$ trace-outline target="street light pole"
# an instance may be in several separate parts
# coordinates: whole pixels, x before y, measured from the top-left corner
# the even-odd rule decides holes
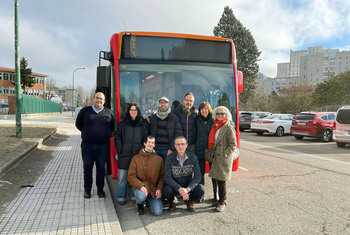
[[[74,74],[77,70],[82,69],[86,70],[84,69],[86,68],[76,68],[73,72],[73,81],[72,96],[72,106],[71,104],[72,108],[72,117],[74,117]]]
[[[22,108],[22,104],[21,83],[20,67],[19,56],[19,38],[18,13],[18,9],[19,5],[18,0],[15,0],[15,22],[14,26],[15,30],[15,72],[16,76],[15,83],[16,99],[15,97],[16,109],[16,138],[22,138],[22,124],[21,120]]]

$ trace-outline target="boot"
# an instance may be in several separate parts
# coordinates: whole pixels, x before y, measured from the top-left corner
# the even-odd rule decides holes
[[[219,200],[218,189],[218,184],[216,179],[212,179],[213,191],[214,197],[213,201],[214,203],[218,201]]]

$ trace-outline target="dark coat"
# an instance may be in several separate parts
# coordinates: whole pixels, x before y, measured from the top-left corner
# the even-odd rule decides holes
[[[149,133],[149,125],[147,121],[141,117],[141,118],[136,119],[136,122],[132,122],[129,117],[120,122],[117,128],[115,142],[115,146],[118,153],[118,168],[123,169],[128,169],[131,161],[132,157],[139,153],[139,152],[143,147]]]
[[[181,124],[178,118],[175,114],[171,113],[170,112],[167,118],[168,121],[167,126],[168,137],[170,148],[170,150],[175,151],[174,142],[175,138],[182,135],[182,129]],[[158,124],[157,125],[159,118],[154,114],[153,113],[150,123],[150,135],[156,137],[157,132]]]
[[[205,119],[200,115],[198,115],[196,119],[197,133],[196,143],[195,154],[199,160],[204,160],[204,153],[206,148],[208,148],[208,141],[209,135],[211,128],[214,123],[214,122],[210,114],[210,118],[206,121],[202,120]]]
[[[237,158],[237,154],[235,151],[237,147],[236,134],[234,127],[229,123],[231,122],[226,122],[220,129],[220,131],[215,142],[215,156],[212,163],[209,174],[209,177],[222,181],[229,181],[231,178],[233,160]]]
[[[187,118],[183,112],[180,106],[174,110],[174,114],[176,114],[180,121],[181,122],[183,134],[182,134],[187,140],[188,144],[195,144],[196,142],[197,133],[196,122],[196,116],[197,116],[195,112],[192,112],[190,116]]]

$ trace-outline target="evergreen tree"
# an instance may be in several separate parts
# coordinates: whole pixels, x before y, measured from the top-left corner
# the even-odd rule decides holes
[[[232,9],[226,6],[219,22],[214,28],[213,32],[215,36],[220,37],[228,38],[232,39],[235,45],[236,50],[237,62],[237,66],[238,70],[242,71],[244,76],[243,92],[240,96],[240,102],[246,103],[248,99],[254,92],[256,85],[255,81],[259,70],[259,65],[257,64],[258,58],[261,54],[250,31],[242,25],[240,21],[236,19],[233,13]]]
[[[31,87],[35,84],[35,80],[33,76],[31,75],[32,73],[32,69],[30,68],[26,68],[28,67],[28,63],[26,59],[23,56],[22,59],[20,61],[20,66],[21,82],[21,86],[24,93],[25,87]]]

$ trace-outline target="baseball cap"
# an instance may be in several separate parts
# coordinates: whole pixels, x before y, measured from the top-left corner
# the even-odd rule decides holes
[[[159,99],[159,103],[162,99],[163,100],[169,103],[169,99],[166,97],[162,97]]]

